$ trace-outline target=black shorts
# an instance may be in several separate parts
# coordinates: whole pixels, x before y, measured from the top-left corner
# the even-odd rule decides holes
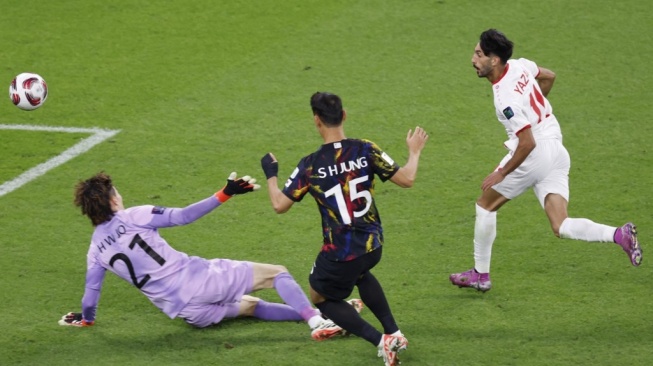
[[[353,260],[341,262],[335,261],[330,261],[319,253],[309,276],[309,282],[313,290],[317,292],[327,299],[336,300],[344,300],[351,294],[361,277],[373,268],[376,264],[380,262],[382,255],[382,247],[379,248]]]

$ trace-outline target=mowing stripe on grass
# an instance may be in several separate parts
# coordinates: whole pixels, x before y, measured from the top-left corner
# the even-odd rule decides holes
[[[0,185],[0,197],[13,191],[25,184],[43,175],[52,169],[84,153],[92,148],[92,147],[117,134],[121,130],[111,130],[96,128],[82,128],[68,127],[46,126],[20,125],[0,124],[0,130],[16,130],[39,131],[55,132],[78,133],[88,133],[93,135],[82,140],[60,154],[26,171],[17,177]]]

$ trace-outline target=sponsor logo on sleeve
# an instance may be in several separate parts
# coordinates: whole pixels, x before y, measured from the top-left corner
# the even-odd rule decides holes
[[[512,119],[510,118],[514,117],[514,113],[511,107],[506,107],[503,111],[504,116],[508,119]]]
[[[285,187],[289,187],[292,183],[292,181],[297,175],[299,171],[299,169],[300,168],[296,167],[289,178],[286,182]]]
[[[394,165],[395,162],[394,161],[391,157],[384,152],[383,152],[381,156],[388,164],[393,165]]]
[[[156,214],[159,215],[163,214],[166,208],[164,207],[162,207],[156,206],[152,208],[152,214]]]

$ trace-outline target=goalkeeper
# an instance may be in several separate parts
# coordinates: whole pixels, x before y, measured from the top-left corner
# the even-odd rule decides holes
[[[103,280],[108,269],[137,288],[158,308],[170,318],[181,318],[194,327],[207,327],[224,319],[242,316],[249,316],[272,321],[306,321],[313,330],[322,329],[329,334],[336,335],[341,334],[341,328],[329,320],[325,320],[318,310],[314,309],[303,291],[284,266],[223,259],[206,259],[185,254],[174,249],[160,236],[158,229],[189,224],[217,208],[235,195],[248,193],[261,187],[248,175],[237,179],[235,171],[229,177],[225,186],[214,195],[183,208],[167,208],[148,205],[124,208],[122,198],[108,174],[100,173],[76,185],[74,202],[91,221],[95,228],[87,255],[86,281],[81,313],[71,312],[61,318],[59,325],[83,327],[94,325]],[[266,288],[275,288],[285,304],[269,303],[247,294]]]

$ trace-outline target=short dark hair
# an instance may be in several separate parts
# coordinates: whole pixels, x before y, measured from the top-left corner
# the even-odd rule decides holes
[[[325,92],[316,92],[311,97],[310,104],[314,115],[318,116],[322,122],[329,126],[337,126],[341,124],[344,116],[341,99],[337,95]]]
[[[489,29],[481,33],[479,45],[485,55],[495,55],[499,57],[504,64],[509,60],[512,55],[513,49],[513,42],[508,39],[503,33],[495,29]]]
[[[95,227],[107,221],[110,221],[114,215],[111,206],[111,199],[115,194],[111,177],[103,172],[101,172],[86,180],[78,182],[75,187],[74,200],[74,204],[81,208],[82,214],[87,215]]]

